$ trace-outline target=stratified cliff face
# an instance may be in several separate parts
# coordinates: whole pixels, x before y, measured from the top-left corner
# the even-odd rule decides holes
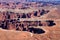
[[[53,8],[52,10],[51,8],[51,12],[47,15],[47,18],[59,19],[60,19],[59,13],[60,14],[58,10],[58,8]]]
[[[57,21],[54,20],[54,22],[56,25],[50,27],[48,26],[42,26],[41,29],[42,29],[46,32],[42,34],[36,34],[24,31],[18,31],[8,30],[0,29],[0,40],[60,40],[60,21],[57,19],[56,18]],[[49,19],[48,15],[54,15],[52,16],[56,15],[56,17],[52,18],[53,17],[49,17],[53,19],[57,17],[58,19],[59,15],[57,9],[53,8],[55,9],[52,9],[52,11],[45,15],[43,15],[47,18],[48,17]]]
[[[18,31],[8,30],[9,31],[1,29],[0,30],[0,40],[60,40],[60,24],[59,26],[60,22],[56,22],[55,21],[56,25],[52,27],[43,27],[41,28],[45,30],[45,33],[43,34],[33,34],[29,32]]]
[[[54,19],[52,20],[56,19],[60,19],[60,15],[59,17],[60,14],[59,10],[56,6],[56,8],[51,8],[49,13],[45,14],[39,18],[48,19]]]
[[[36,40],[60,40],[60,31],[59,33],[60,29],[60,24],[59,26],[60,22],[59,21],[55,22],[56,24],[56,25],[52,27],[43,27],[44,30],[46,30],[46,33],[41,35],[38,35],[34,36],[38,39]]]
[[[45,11],[43,12],[42,11],[36,11],[39,12],[37,14],[41,14],[41,15],[37,15],[37,16],[35,16],[33,15],[35,12],[31,12],[32,15],[31,15],[31,17],[30,17],[30,14],[28,15],[30,19],[31,18],[30,21],[27,21],[28,19],[26,16],[27,19],[25,23],[23,22],[23,20],[20,22],[19,19],[23,18],[24,19],[23,15],[26,15],[23,13],[23,15],[19,13],[18,15],[17,13],[14,13],[15,11],[14,12],[10,12],[10,9],[9,12],[6,12],[6,13],[9,13],[9,14],[5,14],[5,12],[0,12],[0,27],[3,29],[0,29],[0,40],[60,40],[60,11],[59,11],[60,9],[55,7],[53,7],[51,6],[52,8],[50,9],[46,7],[46,9],[49,9],[49,12],[48,13],[45,13]],[[39,32],[39,30],[38,30],[37,29],[35,30],[34,28],[39,28],[40,29],[40,28],[46,32],[39,34],[35,33],[35,31]],[[49,23],[48,22],[46,23],[46,21],[49,21],[51,18],[53,24],[52,24],[53,26],[49,26],[49,24],[51,24],[50,22]],[[32,9],[34,9],[35,10],[35,8],[32,7]],[[19,18],[15,20],[14,18]],[[46,10],[42,7],[42,9]],[[4,7],[4,6],[1,6],[1,7]],[[34,20],[34,21],[31,21],[31,20]],[[27,24],[27,22],[30,22]],[[29,30],[32,29],[32,31]],[[37,8],[38,10],[39,8]],[[42,12],[42,13],[40,13],[40,12]],[[9,19],[8,21],[7,19]],[[10,20],[11,18],[12,20]],[[34,22],[36,20],[36,22]],[[53,25],[55,23],[55,25]],[[36,24],[38,24],[37,26]],[[41,29],[40,32],[41,32]],[[24,12],[22,11],[22,12]],[[10,13],[12,13],[10,14]],[[8,17],[7,16],[8,15]],[[21,16],[21,18],[20,17]],[[40,19],[42,19],[40,20]],[[22,6],[21,7],[22,7]],[[59,6],[60,7],[60,6]],[[2,10],[1,10],[2,11]],[[12,11],[12,10],[11,10]],[[28,10],[27,10],[28,11]],[[42,14],[43,13],[43,14]],[[22,16],[21,15],[22,15]],[[6,18],[5,18],[6,17]],[[14,20],[13,20],[14,19]],[[37,19],[37,20],[36,19]],[[31,22],[30,21],[31,21]],[[32,22],[32,23],[31,23]],[[30,24],[29,23],[30,23]],[[35,24],[34,24],[35,23]],[[35,25],[35,26],[34,25]]]

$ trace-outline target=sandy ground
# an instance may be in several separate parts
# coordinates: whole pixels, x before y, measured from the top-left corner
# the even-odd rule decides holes
[[[60,40],[60,24],[59,26],[60,22],[55,22],[57,23],[59,23],[52,27],[42,27],[42,30],[43,28],[46,32],[43,34],[31,34],[30,32],[26,32],[25,30],[25,32],[21,31],[17,31],[9,30],[8,31],[6,30],[0,29],[0,40]]]
[[[55,21],[56,25],[51,27],[46,26],[42,27],[41,27],[44,31],[45,29],[45,33],[41,34],[33,34],[29,32],[24,31],[26,32],[22,31],[18,31],[8,30],[0,29],[0,40],[60,40],[60,21]],[[55,9],[51,9],[53,10],[49,13],[49,16],[51,14],[55,15],[56,13],[57,19],[59,17],[60,19],[60,16],[57,14]],[[43,16],[46,18],[48,17],[48,14],[46,15]]]

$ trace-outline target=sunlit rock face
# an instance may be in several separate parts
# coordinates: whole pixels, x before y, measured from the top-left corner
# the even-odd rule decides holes
[[[1,34],[0,32],[0,40],[9,40],[7,39],[12,40],[25,40],[32,39],[30,38],[34,35],[28,32],[26,32],[14,31],[13,30],[9,31],[1,29],[0,30]],[[32,36],[31,37],[31,35],[32,35]]]
[[[0,29],[0,40],[9,40],[7,39],[12,40],[28,40],[26,39],[33,40],[45,40],[43,39],[50,40],[59,40],[60,38],[60,31],[59,33],[60,29],[59,24],[55,25],[57,26],[51,27],[45,27],[41,29],[44,29],[46,31],[45,34],[32,34],[28,32],[16,31],[11,30],[7,31],[7,30]],[[56,23],[58,23],[57,21]],[[60,23],[60,22],[59,21],[59,23]]]
[[[2,10],[0,10],[0,40],[60,40],[60,11],[59,10],[60,10],[60,5],[59,6],[58,5],[56,6],[56,5],[54,5],[52,6],[48,4],[48,6],[45,5],[45,6],[42,7],[41,5],[41,8],[40,7],[36,7],[35,5],[37,4],[33,2],[33,4],[34,6],[33,7],[31,6],[32,3],[31,4],[29,4],[29,6],[31,8],[26,9],[22,6],[22,3],[21,6],[20,6],[20,4],[18,5],[18,7],[16,7],[16,9],[13,8],[13,5],[14,5],[14,7],[17,6],[16,4],[14,5],[14,3],[12,3],[13,1],[12,0],[9,0],[9,2],[11,2],[11,4],[7,4],[8,5],[8,8],[5,10],[6,7],[5,7],[5,5],[0,5],[0,8],[2,8]],[[25,0],[18,0],[23,2],[25,2]],[[1,0],[1,1],[5,1],[8,2],[8,0],[7,1],[6,0]],[[23,7],[23,8],[19,8],[19,7]],[[14,1],[17,2],[16,0]],[[9,7],[11,7],[10,9]],[[22,20],[22,18],[24,19]],[[30,10],[30,9],[32,9]],[[38,9],[36,10],[36,9]],[[16,11],[18,11],[16,12]],[[26,12],[26,11],[28,11]],[[33,0],[34,1],[34,0]],[[12,1],[12,2],[11,2]],[[57,7],[58,6],[58,7]],[[12,9],[12,10],[11,10]],[[23,9],[23,10],[22,9]],[[33,11],[32,11],[33,10]],[[24,20],[24,21],[23,21]]]

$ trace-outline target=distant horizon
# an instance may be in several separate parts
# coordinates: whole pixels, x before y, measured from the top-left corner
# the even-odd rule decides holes
[[[37,2],[41,1],[48,2],[56,1],[60,1],[60,0],[0,0],[0,2],[11,2],[9,1],[14,2]]]

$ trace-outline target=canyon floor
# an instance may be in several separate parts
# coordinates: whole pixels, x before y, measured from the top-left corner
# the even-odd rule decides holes
[[[51,9],[51,13],[50,11],[48,14],[46,14],[40,18],[47,19],[49,18],[53,19],[56,24],[57,25],[51,26],[53,27],[46,26],[42,26],[41,29],[45,30],[45,33],[41,34],[36,34],[25,31],[17,31],[9,30],[1,29],[0,27],[0,40],[60,40],[60,23],[59,18],[60,18],[59,14],[60,14],[59,10],[58,10],[55,8]],[[53,16],[54,16],[54,17],[53,18]],[[56,18],[56,19],[55,20],[55,18]]]
[[[22,31],[18,31],[8,30],[9,31],[2,29],[0,29],[0,40],[60,40],[60,24],[59,26],[60,22],[56,22],[57,24],[55,26],[51,27],[40,27],[45,30],[45,33],[41,34],[35,34],[28,32],[24,31],[26,32]]]

